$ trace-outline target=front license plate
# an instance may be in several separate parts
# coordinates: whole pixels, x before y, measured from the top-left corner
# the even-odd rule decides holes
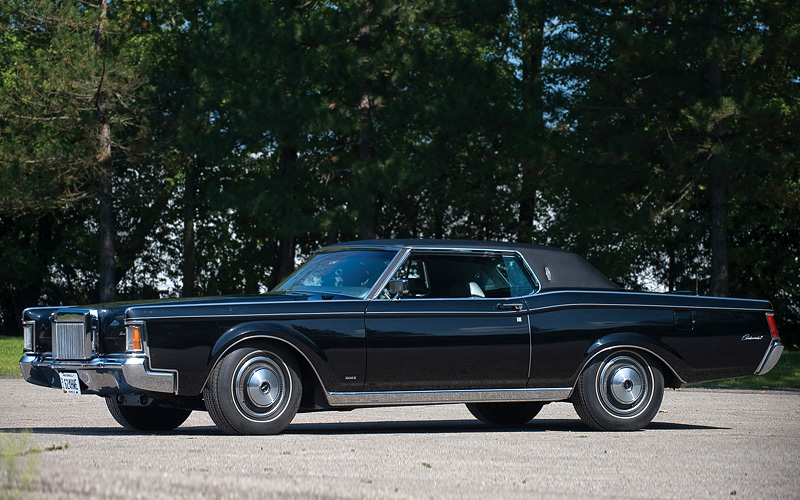
[[[80,395],[81,393],[79,381],[77,373],[71,372],[60,372],[59,375],[63,391],[65,394],[69,394]]]

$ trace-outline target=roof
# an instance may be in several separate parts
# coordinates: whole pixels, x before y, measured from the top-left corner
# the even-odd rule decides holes
[[[541,290],[578,289],[620,290],[620,288],[583,258],[569,251],[554,247],[510,242],[459,240],[411,239],[376,239],[345,242],[325,247],[331,249],[338,247],[375,247],[399,249],[404,247],[433,249],[496,250],[512,251],[520,253],[533,271],[541,286]]]

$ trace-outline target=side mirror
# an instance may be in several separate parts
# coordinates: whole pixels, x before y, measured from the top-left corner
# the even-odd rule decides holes
[[[389,281],[388,285],[388,289],[391,296],[393,300],[399,300],[401,297],[409,294],[409,288],[407,279],[394,279]]]

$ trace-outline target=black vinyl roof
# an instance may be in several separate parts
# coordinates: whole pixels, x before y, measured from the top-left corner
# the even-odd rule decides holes
[[[583,258],[571,252],[553,247],[507,242],[456,240],[412,239],[379,239],[345,242],[329,246],[325,249],[332,249],[344,247],[377,247],[399,249],[406,247],[431,249],[496,250],[517,252],[522,255],[538,279],[542,290],[579,289],[619,290],[620,288]]]

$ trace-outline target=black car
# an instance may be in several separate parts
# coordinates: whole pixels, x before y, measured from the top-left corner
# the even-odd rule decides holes
[[[508,243],[429,240],[378,240],[343,243],[321,249],[270,293],[258,296],[222,297],[94,307],[38,307],[24,310],[24,355],[20,362],[26,381],[71,393],[103,395],[114,418],[126,428],[150,432],[170,430],[180,425],[193,410],[206,410],[226,434],[270,434],[282,432],[298,411],[337,410],[374,406],[464,403],[479,420],[494,425],[520,425],[532,420],[546,402],[571,401],[582,420],[594,430],[636,430],[648,425],[659,410],[664,388],[723,378],[766,373],[775,366],[783,350],[769,301],[633,292],[621,289],[576,254],[550,247]]]

